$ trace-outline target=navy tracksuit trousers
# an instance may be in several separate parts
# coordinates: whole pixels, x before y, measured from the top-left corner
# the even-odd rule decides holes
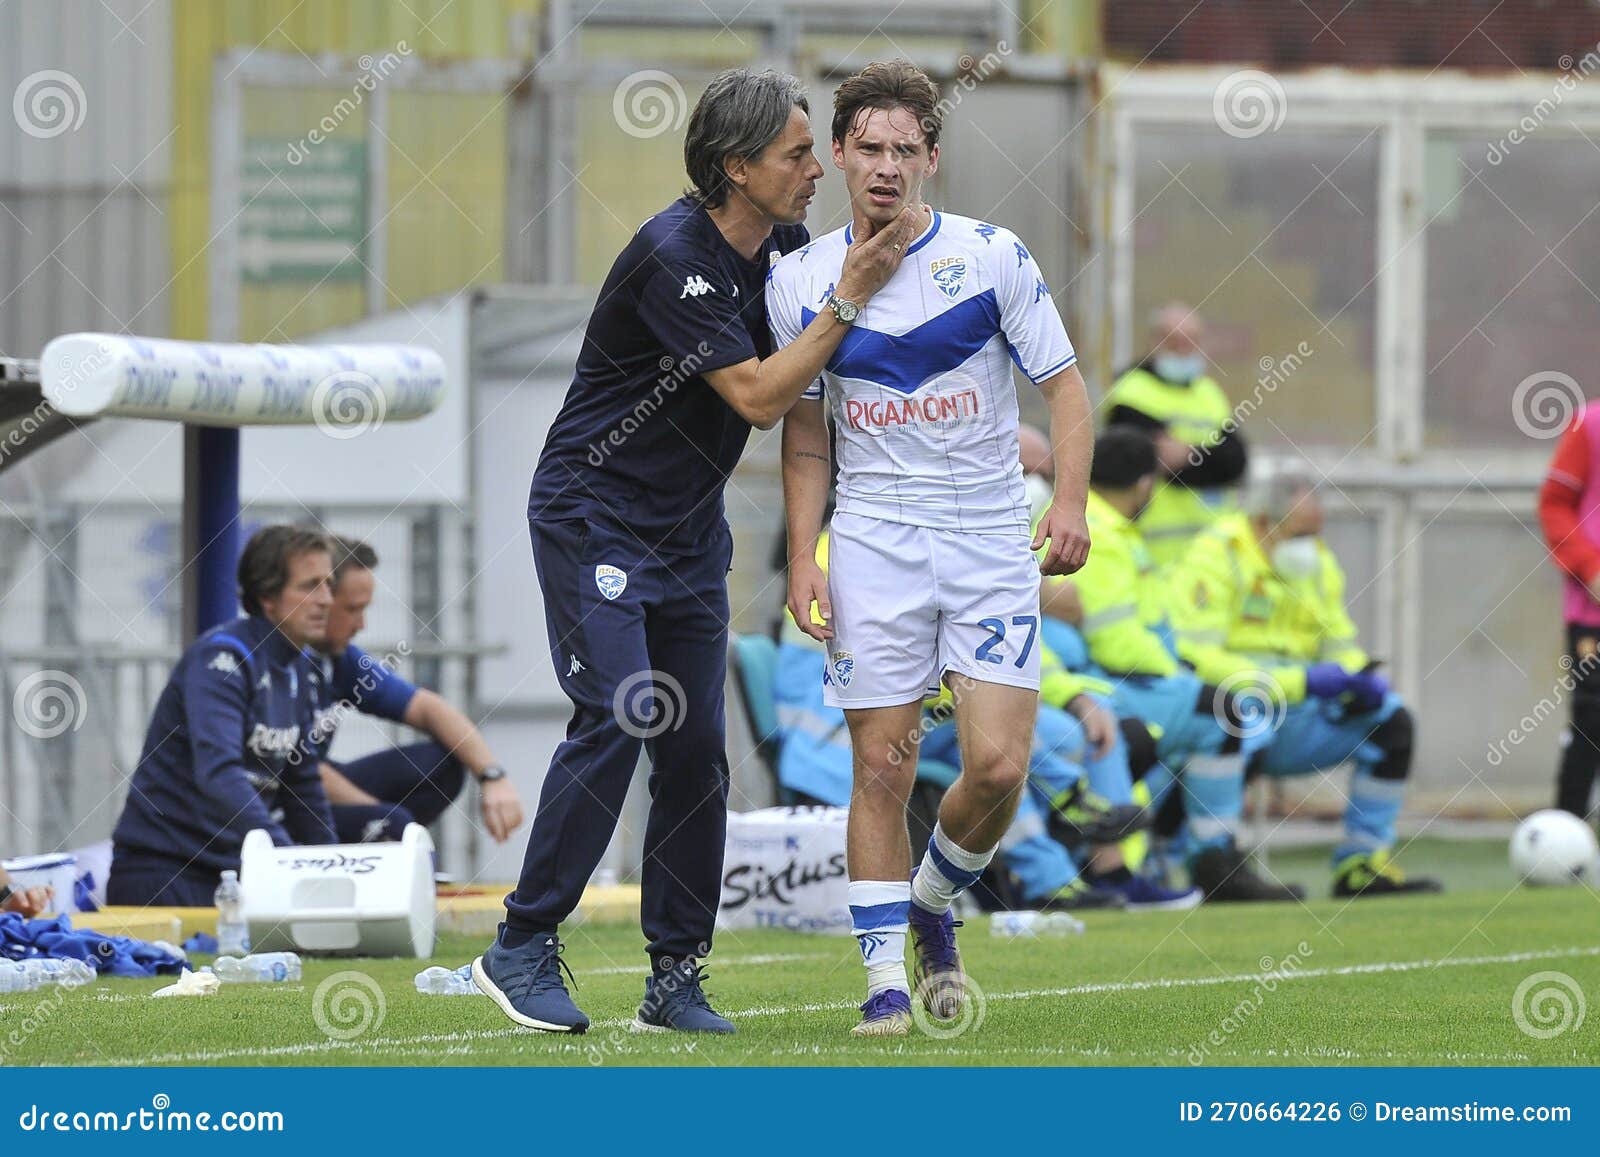
[[[729,612],[726,579],[732,556],[732,538],[724,525],[719,538],[691,556],[653,552],[628,531],[599,520],[530,521],[535,563],[543,595],[554,670],[574,706],[565,741],[557,747],[544,783],[517,889],[507,897],[508,925],[530,932],[553,931],[576,907],[611,838],[642,749],[649,751],[651,807],[644,836],[641,923],[654,966],[709,953],[721,887],[729,774],[725,746],[724,692]]]

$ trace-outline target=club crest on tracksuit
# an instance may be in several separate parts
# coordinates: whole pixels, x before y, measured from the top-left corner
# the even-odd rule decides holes
[[[954,298],[959,295],[967,277],[967,262],[965,256],[949,256],[933,260],[930,264],[930,272],[938,288],[950,298]]]
[[[845,651],[832,653],[831,660],[832,679],[841,687],[848,687],[851,681],[854,666],[853,653]]]
[[[600,564],[595,567],[595,582],[601,594],[608,600],[614,600],[622,594],[627,584],[627,575],[622,569],[606,564]]]

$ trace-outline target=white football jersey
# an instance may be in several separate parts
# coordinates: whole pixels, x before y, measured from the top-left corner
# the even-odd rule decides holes
[[[1032,256],[1014,233],[993,224],[945,213],[934,213],[931,225],[911,246],[891,280],[868,301],[806,398],[827,397],[834,423],[839,464],[838,511],[937,529],[979,532],[1030,530],[1029,503],[1019,462],[1017,397],[1012,374],[1013,362],[1035,383],[1068,367],[1077,359],[1053,299]],[[793,342],[832,296],[853,231],[849,225],[777,260],[768,273],[767,310],[774,341],[780,346]]]

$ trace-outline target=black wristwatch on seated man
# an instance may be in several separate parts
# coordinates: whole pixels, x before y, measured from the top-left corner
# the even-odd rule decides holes
[[[3,909],[6,904],[16,893],[15,889],[10,883],[0,884],[0,909]]]

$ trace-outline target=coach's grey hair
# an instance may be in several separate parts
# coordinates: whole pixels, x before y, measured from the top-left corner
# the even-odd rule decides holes
[[[784,131],[794,107],[810,113],[804,88],[796,77],[770,70],[758,73],[745,69],[733,69],[717,74],[698,101],[691,116],[684,145],[685,167],[692,187],[686,192],[708,209],[720,207],[727,199],[731,185],[724,166],[730,158],[754,158]]]
[[[1253,477],[1243,489],[1240,498],[1240,508],[1249,515],[1263,517],[1275,524],[1284,520],[1304,497],[1315,490],[1315,481],[1308,475],[1297,470],[1269,472]]]

